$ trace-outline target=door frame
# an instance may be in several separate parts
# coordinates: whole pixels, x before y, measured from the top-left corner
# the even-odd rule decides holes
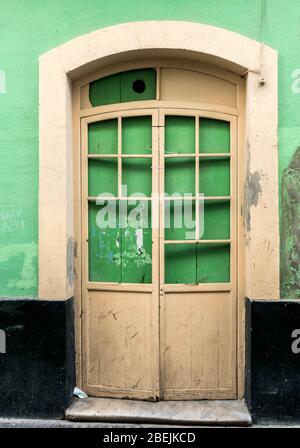
[[[164,345],[159,341],[164,330],[164,309],[166,295],[177,293],[229,292],[231,328],[234,334],[232,345],[232,364],[236,373],[233,382],[232,390],[221,390],[217,392],[202,390],[187,390],[186,395],[191,399],[195,399],[202,394],[202,399],[214,398],[231,399],[238,395],[238,372],[239,362],[237,349],[238,345],[238,316],[239,306],[238,293],[240,285],[239,278],[243,278],[243,263],[239,264],[238,255],[238,248],[241,243],[238,231],[241,219],[237,212],[239,200],[238,189],[238,165],[240,157],[237,150],[238,124],[240,119],[240,130],[242,126],[242,118],[237,110],[231,110],[228,114],[228,108],[209,104],[202,104],[200,108],[191,108],[192,103],[172,102],[172,108],[170,102],[158,100],[124,103],[120,111],[120,104],[116,104],[80,111],[80,149],[80,156],[81,161],[74,186],[78,189],[78,182],[81,187],[80,212],[76,211],[75,216],[81,216],[80,225],[82,234],[77,236],[76,240],[80,243],[80,270],[82,280],[78,287],[81,298],[78,316],[76,320],[76,334],[80,341],[78,349],[81,354],[81,363],[78,367],[77,376],[82,378],[81,386],[89,393],[100,393],[104,396],[143,398],[149,397],[149,391],[116,390],[112,388],[109,392],[101,386],[93,386],[88,384],[88,364],[90,359],[87,355],[89,323],[87,318],[88,312],[88,291],[133,292],[152,292],[151,307],[151,314],[154,318],[152,324],[152,345],[157,346],[158,352],[152,354],[152,362],[153,376],[152,380],[154,397],[166,396],[176,401],[178,393],[174,390],[166,391],[164,387]],[[154,242],[152,246],[152,285],[124,284],[117,284],[106,282],[92,282],[88,280],[88,225],[87,221],[88,211],[86,198],[88,197],[87,184],[88,161],[87,152],[87,130],[90,123],[111,119],[118,119],[119,133],[121,128],[120,123],[121,117],[142,116],[152,116],[152,139],[154,151],[152,157],[152,174],[152,192],[161,194],[164,190],[164,158],[162,150],[164,143],[165,115],[193,116],[197,122],[200,118],[208,118],[224,120],[230,123],[230,224],[230,284],[219,284],[179,285],[165,284],[164,275],[164,267],[165,263],[164,250],[165,246],[163,233],[160,231],[164,228],[163,215],[163,200],[158,204],[153,204],[160,209],[159,229],[152,229],[152,237]],[[119,135],[118,153],[114,156],[121,164],[121,135]],[[199,161],[198,138],[196,137],[195,163],[198,167]],[[119,187],[117,199],[121,199],[122,195]],[[196,167],[195,183],[198,184]],[[199,131],[197,126],[195,126],[197,136]],[[241,336],[240,344],[244,343]],[[196,185],[196,197],[198,189]],[[118,184],[120,180],[118,175]]]
[[[73,88],[73,122],[78,124],[73,127],[74,149],[73,159],[74,181],[74,210],[81,210],[81,190],[76,179],[80,179],[81,165],[80,157],[81,127],[81,120],[101,114],[115,113],[133,109],[142,111],[154,109],[169,110],[175,109],[185,111],[193,110],[212,118],[224,116],[231,116],[236,120],[238,147],[244,149],[244,123],[245,93],[243,80],[230,73],[221,70],[204,64],[177,61],[172,60],[167,62],[155,59],[150,59],[137,64],[136,62],[123,63],[97,72],[76,82]],[[184,68],[203,73],[218,75],[221,79],[225,79],[236,83],[238,91],[238,103],[237,108],[207,103],[180,102],[157,100],[142,101],[81,109],[81,89],[86,83],[107,75],[127,70],[148,67],[150,66],[157,67],[161,66],[171,68]],[[236,321],[237,331],[236,349],[237,377],[237,389],[239,398],[243,397],[244,391],[245,352],[244,303],[245,292],[244,251],[244,223],[242,216],[238,214],[236,251],[239,251],[238,257],[241,261],[236,292],[237,296],[236,307],[237,317]],[[75,322],[76,344],[76,368],[78,385],[82,387],[82,321],[81,258],[81,234],[82,224],[78,219],[78,213],[74,213],[75,221],[76,258],[75,267],[77,275],[75,285],[76,311]],[[239,154],[239,159],[237,165],[236,193],[237,209],[242,210],[244,201],[243,189],[245,178],[244,166],[245,160],[245,155],[243,149]],[[172,290],[172,286],[168,288]]]
[[[73,87],[73,184],[74,210],[81,210],[81,190],[78,181],[81,170],[80,151],[81,133],[81,119],[102,113],[116,112],[130,109],[141,110],[154,108],[171,109],[175,107],[183,110],[196,109],[210,115],[219,114],[231,115],[237,118],[238,139],[237,146],[241,148],[237,170],[237,209],[241,211],[244,207],[245,163],[246,156],[244,148],[245,110],[245,85],[244,80],[231,73],[210,65],[187,61],[153,59],[151,58],[137,63],[136,61],[122,63],[96,72],[75,82]],[[196,103],[186,102],[176,103],[172,101],[154,100],[142,101],[81,109],[82,97],[82,89],[87,83],[108,75],[132,69],[144,68],[148,66],[187,69],[204,73],[234,82],[237,87],[237,108],[207,103]],[[242,261],[236,288],[237,296],[237,304],[236,308],[237,316],[236,322],[237,328],[236,358],[237,366],[237,392],[238,398],[244,398],[245,378],[245,265],[245,229],[243,217],[240,213],[237,225],[237,241],[238,259]],[[75,309],[76,372],[77,383],[79,387],[83,386],[82,326],[82,291],[81,286],[82,282],[81,265],[82,267],[81,239],[82,225],[78,218],[78,213],[74,213],[74,233],[76,244],[76,252],[75,265],[76,279],[74,283]],[[157,90],[157,97],[160,98],[160,92]]]

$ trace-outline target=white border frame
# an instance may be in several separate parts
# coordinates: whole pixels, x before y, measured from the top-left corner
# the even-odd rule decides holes
[[[147,21],[127,23],[104,28],[76,38],[40,56],[40,143],[39,220],[39,297],[54,300],[69,298],[74,292],[73,269],[74,243],[73,213],[72,90],[72,81],[95,70],[103,64],[120,62],[141,53],[154,54],[159,51],[170,51],[179,59],[185,57],[222,66],[239,75],[247,75],[246,94],[246,123],[245,130],[246,152],[245,210],[241,211],[247,218],[245,245],[245,294],[252,299],[279,299],[279,231],[278,208],[278,163],[277,144],[278,106],[277,55],[276,51],[244,36],[213,26],[180,21]],[[260,76],[264,77],[266,83],[260,84]]]

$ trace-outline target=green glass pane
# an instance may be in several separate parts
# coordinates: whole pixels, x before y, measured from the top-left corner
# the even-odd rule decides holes
[[[123,217],[127,215],[126,226],[122,226],[122,243],[121,254],[122,276],[122,283],[151,283],[152,279],[152,239],[151,216],[151,205],[150,201],[137,201],[137,203],[133,205],[127,205],[127,211],[122,209],[122,215]]]
[[[130,117],[122,119],[122,150],[123,154],[145,154],[152,155],[152,121],[151,116],[142,116],[140,117]]]
[[[230,282],[230,244],[197,244],[197,283],[223,283]]]
[[[225,121],[205,118],[200,118],[199,139],[199,153],[226,153],[230,152],[230,123]]]
[[[151,217],[151,206],[149,201],[139,201],[133,205],[125,205],[125,201],[118,206],[117,201],[108,201],[110,202],[100,206],[93,203],[89,203],[89,281],[102,282],[139,283],[151,283],[152,279],[152,240]]]
[[[223,157],[219,158],[215,157],[216,158],[210,157],[212,158],[201,158],[199,165],[199,192],[204,194],[206,196],[230,196],[230,159]]]
[[[195,158],[165,158],[165,192],[169,194],[179,193],[180,194],[189,194],[194,197],[195,193]]]
[[[134,195],[143,194],[150,198],[152,191],[152,160],[145,158],[131,158],[127,159],[123,158],[122,163],[122,185],[127,187],[127,196]],[[122,195],[126,194],[125,190]]]
[[[192,244],[165,244],[165,283],[170,284],[184,284],[189,283],[196,284],[196,245]]]
[[[165,153],[195,153],[195,117],[173,116],[166,116],[165,121]]]
[[[95,81],[90,83],[89,88],[89,98],[91,103],[93,107],[100,106],[108,104],[113,104],[121,102],[120,76],[119,74],[115,74]]]
[[[204,232],[202,238],[207,240],[220,239],[230,239],[230,201],[204,201],[204,206],[203,210],[204,216]]]
[[[156,71],[153,69],[138,69],[108,76],[92,82],[89,87],[89,98],[93,107],[124,102],[147,100],[156,99]]]
[[[165,240],[190,240],[195,239],[195,202],[193,201],[181,200],[183,201],[171,201],[165,200],[165,216],[164,220],[165,228]]]
[[[156,100],[156,71],[153,69],[141,69],[125,72],[120,74],[121,86],[121,102],[139,101],[146,100]]]
[[[118,162],[116,158],[103,158],[99,159],[90,159],[88,167],[88,192],[89,196],[95,197],[103,193],[109,193],[117,196],[118,192]]]
[[[120,244],[121,234],[117,224],[117,219],[115,221],[112,228],[104,228],[102,216],[104,219],[108,216],[107,205],[99,206],[94,203],[89,203],[89,215],[88,219],[89,229],[89,239],[88,243],[89,251],[89,280],[96,282],[121,282],[121,253]],[[115,217],[117,218],[117,207],[116,202],[110,202],[111,214],[115,211]]]
[[[117,154],[118,150],[118,121],[115,119],[109,120],[101,121],[89,124],[88,129],[88,150],[89,154]]]

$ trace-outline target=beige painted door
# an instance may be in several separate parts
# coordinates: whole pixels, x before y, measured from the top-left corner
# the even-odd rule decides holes
[[[236,120],[233,116],[197,110],[152,108],[138,109],[95,115],[82,119],[82,312],[82,330],[83,388],[89,395],[156,400],[173,399],[236,398],[236,270],[237,260],[236,237]]]

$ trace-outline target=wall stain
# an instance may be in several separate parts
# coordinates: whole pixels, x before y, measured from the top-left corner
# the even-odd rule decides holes
[[[2,273],[1,278],[2,287],[4,286],[7,288],[26,294],[26,292],[33,289],[36,285],[36,276],[37,254],[38,250],[35,241],[30,243],[7,245],[2,244],[0,254],[0,272]],[[9,273],[4,274],[7,265],[14,267],[10,276]]]
[[[6,235],[11,233],[15,234],[17,232],[25,230],[25,225],[24,220],[22,216],[22,209],[13,209],[9,208],[3,210],[1,207],[0,214],[0,236]]]
[[[68,284],[71,288],[72,287],[74,278],[75,278],[75,267],[74,258],[76,250],[76,244],[73,238],[69,237],[67,245],[67,274]]]
[[[293,156],[288,167],[283,171],[281,195],[282,203],[282,223],[281,258],[281,281],[282,297],[289,299],[296,299],[300,297],[300,147],[298,147]]]
[[[261,176],[258,170],[251,174],[250,167],[250,144],[247,140],[246,151],[246,178],[244,198],[244,212],[243,212],[246,230],[249,232],[251,229],[251,215],[250,210],[252,206],[256,207],[258,203],[259,196],[262,192],[261,183],[260,185]]]

